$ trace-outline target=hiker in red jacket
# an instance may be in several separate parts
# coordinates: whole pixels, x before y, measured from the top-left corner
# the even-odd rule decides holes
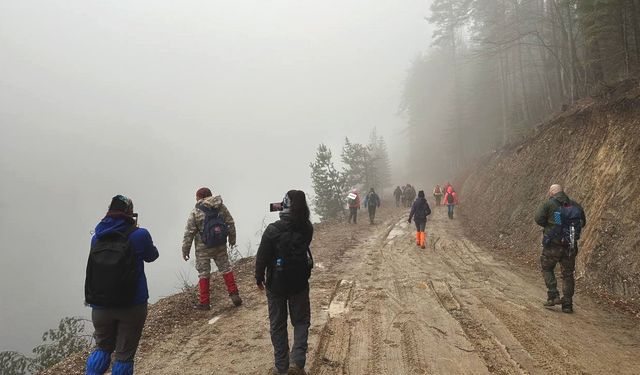
[[[449,219],[453,219],[455,205],[459,204],[457,193],[456,193],[451,185],[449,185],[443,198],[443,202],[447,205],[448,209],[448,215]]]
[[[348,205],[350,213],[349,220],[350,224],[353,218],[353,223],[355,224],[357,223],[357,219],[358,211],[360,208],[360,198],[357,189],[352,189],[350,193],[347,198]]]

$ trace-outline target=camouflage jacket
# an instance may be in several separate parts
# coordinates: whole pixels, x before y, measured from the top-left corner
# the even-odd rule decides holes
[[[543,203],[538,209],[535,215],[535,222],[540,226],[544,228],[543,233],[547,234],[555,225],[554,213],[560,204],[570,203],[579,207],[582,212],[582,227],[584,228],[587,222],[584,210],[578,203],[572,200],[563,192],[560,192],[555,195]]]
[[[182,249],[183,255],[189,255],[192,243],[195,241],[195,251],[198,252],[205,248],[205,246],[201,239],[200,233],[204,223],[204,214],[199,208],[194,208],[189,215],[184,233]],[[218,210],[219,214],[228,226],[228,243],[232,246],[236,244],[236,232],[234,220],[229,211],[223,203],[221,196],[211,196],[198,201],[196,205],[202,202],[204,205],[212,207]]]

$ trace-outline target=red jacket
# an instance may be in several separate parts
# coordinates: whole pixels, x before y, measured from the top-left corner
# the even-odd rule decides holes
[[[354,202],[349,204],[349,208],[355,208],[359,209],[360,207],[360,198],[358,193],[352,193],[356,195]]]
[[[450,187],[449,188],[443,198],[443,203],[447,205],[449,205],[448,200],[449,195],[451,195],[453,199],[453,203],[451,204],[455,205],[459,204],[457,193]]]

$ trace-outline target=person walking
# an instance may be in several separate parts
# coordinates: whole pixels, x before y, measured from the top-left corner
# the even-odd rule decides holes
[[[426,248],[426,228],[427,216],[431,215],[431,210],[425,197],[425,194],[423,190],[418,191],[418,198],[413,202],[408,221],[410,224],[413,218],[416,228],[416,245],[424,249]]]
[[[242,302],[230,263],[227,251],[227,242],[232,247],[236,245],[236,230],[234,220],[232,216],[219,195],[214,196],[209,188],[204,187],[197,190],[196,195],[196,205],[189,215],[183,236],[182,255],[185,261],[189,260],[192,243],[195,243],[196,268],[198,272],[199,282],[199,301],[194,307],[201,310],[207,310],[211,309],[210,296],[211,259],[213,260],[222,276],[231,300],[235,306],[240,306]]]
[[[443,195],[443,192],[439,184],[438,184],[434,187],[433,194],[434,198],[436,202],[436,206],[440,206],[441,204],[442,199]]]
[[[396,207],[400,207],[401,202],[403,193],[401,188],[399,187],[401,186],[397,186],[393,193],[394,195],[396,206]]]
[[[352,189],[347,198],[348,206],[350,214],[349,219],[349,223],[353,222],[354,224],[358,224],[357,223],[358,210],[360,209],[360,198],[357,189]]]
[[[443,198],[443,202],[447,205],[448,209],[448,215],[449,219],[453,219],[454,217],[454,207],[459,204],[458,199],[457,193],[456,193],[451,185],[449,185]]]
[[[544,304],[545,308],[561,304],[563,313],[573,313],[573,306],[575,261],[578,251],[577,241],[579,240],[581,231],[586,225],[586,216],[582,207],[576,202],[570,199],[563,190],[562,186],[558,184],[552,184],[548,192],[548,198],[539,208],[535,215],[535,222],[543,228],[542,253],[540,259],[542,272],[547,289],[547,300]],[[555,265],[560,263],[563,282],[563,296],[560,298],[555,275]]]
[[[313,265],[313,258],[309,247],[313,237],[313,227],[309,219],[310,213],[304,192],[299,190],[290,190],[284,197],[279,220],[268,225],[263,234],[256,257],[255,270],[256,284],[261,291],[266,289],[271,339],[274,350],[274,367],[271,374],[289,374],[296,375],[305,374],[304,370],[308,345],[308,338],[311,315],[309,295],[309,279]],[[293,344],[290,353],[287,326],[287,315],[289,315],[293,329]]]
[[[374,188],[371,188],[370,191],[365,198],[364,204],[365,208],[368,208],[370,223],[372,226],[374,223],[374,221],[376,210],[380,205],[380,199],[376,192],[375,194]]]
[[[91,319],[94,327],[95,347],[88,357],[86,363],[85,375],[102,375],[109,369],[112,355],[115,360],[111,370],[111,375],[132,375],[134,368],[134,359],[147,315],[148,288],[143,264],[155,261],[160,256],[147,229],[138,227],[131,198],[121,195],[115,195],[112,199],[105,217],[98,223],[91,241],[91,249],[87,265],[87,272],[85,282],[85,302],[92,307]]]

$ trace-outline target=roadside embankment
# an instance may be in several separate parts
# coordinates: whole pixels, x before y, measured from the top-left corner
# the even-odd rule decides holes
[[[492,248],[533,267],[537,267],[540,243],[540,228],[533,222],[533,215],[552,183],[562,184],[569,196],[582,204],[586,212],[588,223],[582,235],[577,263],[577,275],[581,284],[602,297],[637,313],[640,300],[640,189],[638,183],[640,175],[640,87],[636,79],[624,82],[601,97],[584,99],[546,123],[539,126],[535,133],[523,141],[487,156],[480,162],[464,183],[461,211],[466,225],[474,239],[490,244]]]

